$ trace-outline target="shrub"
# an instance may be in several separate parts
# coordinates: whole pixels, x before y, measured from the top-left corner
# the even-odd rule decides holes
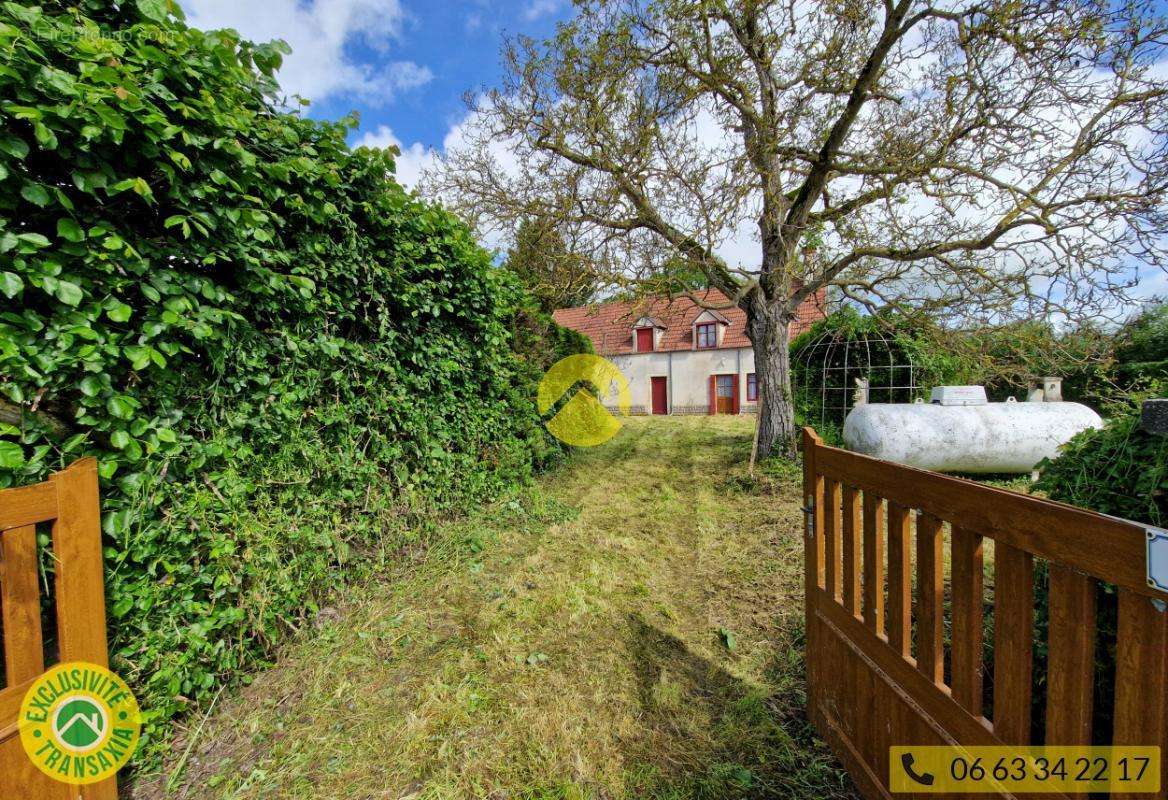
[[[1088,430],[1077,435],[1062,448],[1058,458],[1043,463],[1041,477],[1036,486],[1051,498],[1104,513],[1158,526],[1168,524],[1168,439],[1145,432],[1139,426],[1139,402],[1130,402],[1126,406],[1112,409],[1108,424],[1103,430]]]
[[[1031,383],[1046,376],[1061,377],[1064,400],[1083,402],[1098,409],[1116,394],[1113,371],[1113,333],[1086,323],[1062,332],[1043,321],[1022,321],[1013,323],[974,329],[953,340],[953,345],[960,353],[959,358],[967,365],[966,381],[985,385],[990,399],[1001,401],[1010,395],[1023,399]]]
[[[1168,303],[1158,303],[1149,306],[1133,317],[1120,329],[1115,338],[1115,357],[1117,380],[1130,390],[1145,390],[1168,380]]]
[[[353,121],[319,122],[274,109],[272,97],[284,46],[243,43],[231,32],[203,32],[187,27],[167,0],[0,4],[2,127],[0,135],[0,293],[9,300],[0,312],[0,393],[15,423],[0,426],[0,487],[37,481],[83,454],[99,458],[114,667],[133,682],[148,712],[148,741],[163,722],[266,655],[275,642],[315,612],[321,594],[391,556],[396,543],[418,539],[433,512],[458,510],[500,493],[558,455],[533,409],[535,363],[551,354],[516,357],[511,342],[529,302],[455,217],[408,194],[393,179],[393,153],[346,147]]]

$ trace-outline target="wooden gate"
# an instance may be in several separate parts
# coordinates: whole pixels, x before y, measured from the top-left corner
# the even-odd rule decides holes
[[[17,722],[19,707],[28,687],[46,670],[45,634],[42,628],[40,584],[38,578],[37,524],[51,523],[56,631],[55,654],[59,662],[82,661],[108,666],[96,462],[91,458],[76,462],[44,483],[0,491],[0,603],[6,684],[0,691],[0,798],[16,800],[117,800],[116,778],[85,787],[71,786],[48,778],[36,768],[22,749]]]
[[[889,791],[889,748],[894,745],[1092,745],[1096,638],[1096,590],[1099,581],[1115,585],[1118,597],[1112,744],[1159,745],[1168,758],[1168,614],[1162,610],[1164,595],[1146,586],[1146,531],[1134,523],[964,480],[897,465],[824,445],[811,429],[805,429],[806,575],[806,641],[809,713],[815,727],[838,755],[866,799],[893,797]],[[1049,573],[1049,624],[1046,646],[1045,742],[1031,741],[1036,559],[1046,562]],[[985,663],[983,636],[987,608],[991,612],[994,644],[991,663]],[[945,543],[949,542],[950,568],[946,570]],[[986,603],[986,587],[992,588],[992,602]]]

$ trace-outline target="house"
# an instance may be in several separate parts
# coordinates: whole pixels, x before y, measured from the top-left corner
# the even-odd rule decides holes
[[[758,392],[752,346],[746,334],[746,312],[730,304],[724,294],[711,288],[695,294],[700,303],[686,297],[653,297],[555,310],[553,317],[558,324],[589,336],[597,353],[611,360],[627,378],[632,396],[632,413],[675,414],[719,414],[752,412],[757,409]],[[822,289],[802,303],[789,331],[793,339],[825,316],[825,295]]]

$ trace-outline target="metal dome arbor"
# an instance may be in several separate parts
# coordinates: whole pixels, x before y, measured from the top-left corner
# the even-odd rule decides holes
[[[795,356],[796,376],[799,380],[796,390],[811,421],[818,409],[819,426],[830,424],[841,426],[849,411],[859,402],[910,403],[917,397],[920,369],[905,346],[893,335],[889,335],[875,325],[858,330],[841,327],[828,329],[799,349]]]

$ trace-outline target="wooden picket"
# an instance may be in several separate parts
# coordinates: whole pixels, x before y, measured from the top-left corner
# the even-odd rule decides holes
[[[41,614],[36,525],[50,523],[54,573],[53,590],[56,612],[56,650],[60,661],[83,661],[108,666],[105,620],[99,507],[96,462],[91,458],[80,460],[43,483],[0,491],[0,623],[2,627],[6,684],[0,691],[0,798],[7,800],[117,800],[116,778],[80,788],[50,779],[37,769],[22,749],[17,721],[19,706],[28,688],[46,669]]]
[[[1161,604],[1168,596],[1149,587],[1144,573],[1146,530],[1134,523],[952,477],[909,468],[824,445],[812,430],[804,429],[804,490],[808,516],[805,556],[807,670],[809,714],[818,731],[838,755],[866,799],[889,798],[889,747],[895,745],[1075,745],[1091,743],[1096,643],[1096,595],[1100,581],[1114,585],[1119,596],[1113,744],[1161,746],[1163,775],[1168,775],[1168,615]],[[1045,741],[1031,742],[1036,559],[1047,563],[1050,577]],[[983,625],[987,607],[983,585],[987,564],[993,564],[993,664],[984,664]],[[992,673],[992,713],[984,708],[986,675]],[[949,645],[945,648],[946,587],[949,592]],[[950,544],[948,581],[944,559],[946,538]],[[916,552],[915,599],[911,553]]]

